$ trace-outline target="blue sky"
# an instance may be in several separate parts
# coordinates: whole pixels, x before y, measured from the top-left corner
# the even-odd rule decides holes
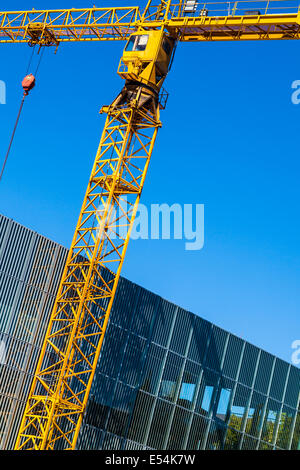
[[[137,240],[130,243],[123,271],[124,276],[290,362],[292,341],[300,338],[299,251],[300,222],[299,157],[300,107],[291,103],[292,81],[300,79],[299,42],[295,41],[179,44],[172,71],[165,84],[170,96],[167,108],[162,114],[163,127],[160,131],[150,166],[142,198],[143,204],[164,203],[201,203],[205,205],[205,245],[201,251],[186,251],[182,240]],[[37,85],[27,100],[0,190],[0,212],[64,245],[69,247],[105,119],[98,114],[100,107],[111,102],[123,85],[116,72],[124,43],[104,43],[62,44],[55,56],[53,49],[46,50],[39,72]],[[7,105],[0,105],[0,160],[3,160],[22,94],[20,82],[25,74],[31,50],[25,45],[0,45],[0,79],[7,84]],[[9,10],[92,6],[94,2],[74,0],[70,3],[66,1],[10,0]],[[107,0],[95,2],[97,6],[111,6],[125,3]],[[129,1],[128,5],[144,3]]]

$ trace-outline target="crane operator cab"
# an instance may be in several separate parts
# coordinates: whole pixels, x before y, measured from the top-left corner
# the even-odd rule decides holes
[[[126,101],[127,103],[138,97],[138,106],[144,105],[146,98],[152,95],[156,100],[164,80],[170,68],[175,50],[175,40],[166,33],[162,31],[152,31],[142,30],[131,35],[125,47],[119,66],[118,73],[126,82],[121,94],[117,97],[113,104],[115,106],[122,104]]]
[[[163,80],[166,76],[168,72],[172,57],[174,48],[175,40],[162,31],[144,31],[132,34],[129,39],[123,53],[118,72],[121,76],[127,80],[135,80],[147,84],[155,89],[159,90]]]

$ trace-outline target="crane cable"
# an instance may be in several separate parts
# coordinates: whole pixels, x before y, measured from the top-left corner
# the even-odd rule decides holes
[[[1,181],[4,171],[7,161],[10,151],[14,138],[14,137],[18,123],[23,106],[25,99],[26,95],[24,91],[24,93],[23,96],[19,110],[15,124],[12,135],[10,141],[8,149],[6,154],[2,168],[0,176],[0,181]]]
[[[35,48],[34,46],[30,57],[27,69],[25,79],[21,82],[24,90],[22,99],[13,131],[2,167],[0,175],[0,183],[7,163],[8,158],[14,138],[15,134],[23,107],[25,99],[29,92],[35,85],[35,78],[39,69],[43,55],[44,49],[43,49],[38,63],[35,71],[35,75],[32,74],[28,74],[29,69],[31,64]]]

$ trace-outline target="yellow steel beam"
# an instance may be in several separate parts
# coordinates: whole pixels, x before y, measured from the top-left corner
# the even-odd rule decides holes
[[[136,30],[136,25],[140,18],[140,14],[139,7],[121,7],[119,8],[99,8],[77,9],[51,10],[41,10],[0,12],[0,42],[5,43],[21,43],[36,42],[43,45],[48,45],[49,36],[52,36],[57,42],[94,40],[98,41],[105,40],[126,40],[131,33]]]
[[[163,28],[181,41],[206,41],[274,39],[299,39],[300,17],[298,3],[293,7],[285,8],[284,3],[274,0],[266,2],[249,2],[241,1],[232,3],[232,8],[228,10],[228,2],[214,3],[200,3],[198,9],[192,14],[187,14],[184,10],[184,2],[164,1],[157,5],[150,2],[143,15],[138,7],[74,9],[64,10],[49,10],[14,12],[0,12],[0,43],[34,43],[44,45],[56,45],[61,42],[119,40],[127,40],[131,33],[141,28],[152,30],[159,30]],[[263,8],[256,14],[256,5]]]
[[[172,1],[164,8],[164,15],[157,15],[157,8],[151,3],[143,16],[143,28],[151,30],[160,29],[162,24],[169,33],[180,41],[212,41],[245,40],[290,39],[299,39],[300,23],[299,1],[297,0],[287,2],[278,0],[262,1],[248,1],[242,0],[234,2],[196,2],[194,10],[185,11],[185,2]]]
[[[291,14],[289,15],[271,15],[249,16],[216,17],[180,18],[175,18],[168,21],[166,25],[167,30],[181,41],[212,41],[245,40],[295,39],[299,39],[300,25],[300,14]],[[159,28],[159,22],[149,22],[149,29]]]
[[[156,68],[164,58],[166,66],[159,71],[166,76],[170,57],[162,47],[168,39],[163,31],[155,31],[148,35],[149,51],[144,58],[146,67],[137,68],[135,80],[126,81],[124,88],[111,105],[101,109],[107,116],[99,147],[60,285],[27,401],[15,448],[19,450],[74,449],[82,421],[103,341],[129,239],[158,130],[161,125],[160,118],[161,103],[159,97],[163,80]],[[124,52],[124,62],[127,68],[136,62],[136,52]]]
[[[96,158],[58,293],[21,425],[16,446],[17,450],[54,449],[74,449],[78,435],[112,306],[133,223],[140,198],[158,129],[160,125],[158,100],[150,96],[146,106],[138,106],[136,100],[124,105],[108,108],[106,121]]]

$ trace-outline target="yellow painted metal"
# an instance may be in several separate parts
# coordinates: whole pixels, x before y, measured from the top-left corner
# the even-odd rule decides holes
[[[56,45],[62,42],[79,41],[127,40],[132,33],[138,31],[141,27],[147,30],[159,30],[163,28],[180,41],[206,41],[276,39],[299,39],[300,17],[298,0],[281,1],[281,0],[222,2],[198,2],[196,11],[190,13],[185,10],[185,1],[163,0],[161,1],[150,1],[142,14],[139,7],[74,9],[64,10],[38,10],[15,12],[0,12],[0,42],[9,43],[28,43],[44,45]]]
[[[146,31],[140,30],[139,32],[132,34],[125,48],[119,67],[118,72],[121,77],[127,80],[133,80],[138,81],[147,85],[159,92],[161,85],[167,74],[175,42],[173,38],[166,34],[162,30]]]
[[[154,35],[150,49],[153,53],[148,80],[127,83],[112,105],[102,109],[107,115],[105,126],[63,275],[23,418],[15,449],[74,449],[83,417],[106,328],[131,231],[158,129],[161,125],[160,120],[159,90],[162,80],[150,89],[152,70],[155,66],[165,34],[162,32]]]
[[[158,103],[151,97],[146,107],[137,107],[137,101],[121,106],[108,108],[106,122],[66,265],[27,404],[16,446],[17,449],[50,449],[59,448],[70,449],[74,448],[82,419],[112,305],[132,226],[142,190],[158,128],[160,124]]]
[[[63,275],[24,413],[15,449],[74,449],[76,444],[113,302],[131,231],[160,122],[160,109],[164,107],[160,97],[162,86],[168,72],[176,41],[267,39],[299,39],[299,9],[293,12],[281,11],[279,6],[274,14],[269,0],[263,11],[248,11],[255,2],[237,2],[230,8],[228,2],[221,4],[212,3],[198,4],[196,11],[186,11],[185,1],[162,0],[158,2],[150,0],[142,15],[138,7],[76,10],[64,10],[0,13],[0,42],[28,42],[41,45],[56,45],[64,41],[109,40],[128,40],[117,72],[125,81],[125,86],[110,106],[102,108],[107,118]]]
[[[0,42],[9,43],[28,43],[44,45],[54,45],[61,42],[93,40],[99,41],[106,40],[126,40],[131,33],[137,29],[137,24],[140,19],[140,14],[139,7],[121,7],[119,8],[99,8],[77,9],[47,10],[38,10],[11,12],[0,12]]]

